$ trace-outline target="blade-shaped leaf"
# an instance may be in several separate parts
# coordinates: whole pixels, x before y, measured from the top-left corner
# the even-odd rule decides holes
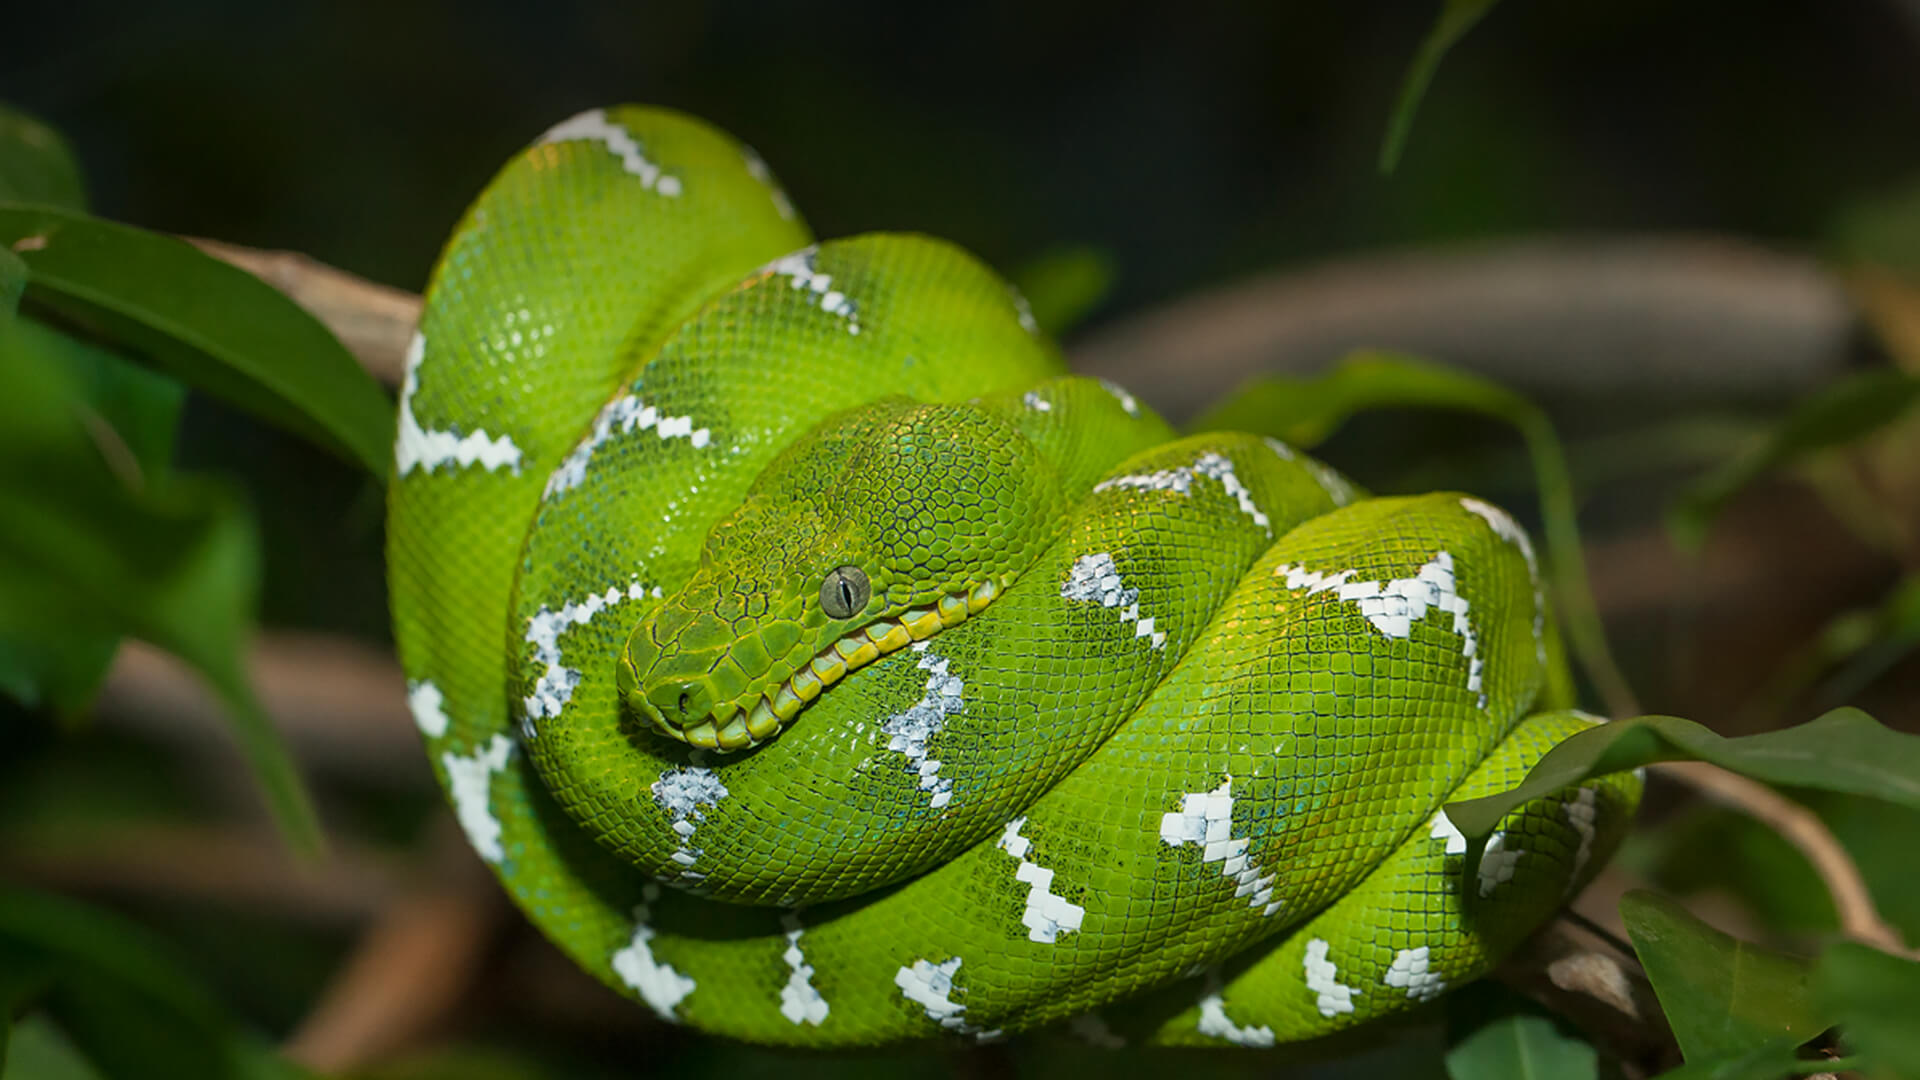
[[[1920,737],[1890,730],[1859,709],[1841,708],[1796,727],[1736,738],[1723,737],[1693,721],[1667,716],[1646,716],[1591,727],[1565,739],[1537,762],[1520,785],[1502,793],[1448,804],[1444,812],[1468,839],[1470,863],[1497,822],[1512,808],[1595,777],[1668,760],[1701,760],[1764,782],[1872,797],[1910,808],[1920,808]]]
[[[1632,693],[1612,657],[1588,582],[1578,530],[1575,498],[1562,447],[1546,414],[1527,399],[1493,382],[1408,355],[1364,349],[1351,354],[1323,375],[1306,378],[1271,376],[1253,380],[1190,426],[1192,432],[1234,430],[1275,436],[1306,449],[1321,443],[1356,413],[1379,408],[1433,408],[1480,414],[1512,425],[1527,445],[1540,495],[1553,592],[1574,653],[1613,714],[1638,712]]]
[[[1561,1031],[1549,1017],[1522,1012],[1493,1019],[1454,1043],[1446,1053],[1446,1069],[1451,1080],[1581,1080],[1598,1076],[1598,1058],[1594,1047]]]
[[[1404,78],[1380,152],[1379,167],[1382,173],[1391,173],[1396,167],[1419,106],[1438,66],[1447,51],[1491,10],[1497,0],[1444,0],[1440,15],[1421,44]]]
[[[221,694],[233,715],[236,734],[263,786],[269,805],[296,847],[316,849],[320,838],[310,804],[283,744],[250,691],[240,659],[256,601],[258,547],[250,518],[229,491],[199,479],[167,476],[136,485],[115,468],[74,373],[38,354],[14,350],[1,340],[8,353],[0,396],[0,517],[8,526],[0,531],[0,640],[31,641],[48,634],[124,634],[152,642],[194,665]]]
[[[0,207],[0,243],[13,247],[27,263],[30,274],[27,299],[145,357],[186,382],[346,455],[383,480],[388,470],[394,419],[393,404],[346,350],[317,320],[269,285],[176,239],[74,213],[18,205]]]
[[[66,140],[55,130],[27,113],[7,105],[0,105],[0,201],[38,204],[74,210],[85,210],[86,200],[81,172]]]
[[[1788,1051],[1830,1027],[1830,1014],[1812,999],[1807,961],[1741,941],[1701,921],[1675,901],[1650,892],[1634,891],[1621,898],[1620,912],[1637,953],[1687,1060],[1710,1060],[1746,1054],[1760,1048]]]
[[[1920,975],[1920,964],[1861,945],[1845,943],[1829,947],[1819,960],[1814,975],[1815,994],[1840,1024],[1843,1040],[1860,1055],[1866,1073],[1871,1076],[1902,1077],[1920,1076]]]
[[[1766,472],[1818,452],[1857,441],[1895,421],[1920,402],[1920,377],[1892,369],[1852,375],[1821,389],[1797,407],[1757,445],[1698,479],[1678,498],[1668,512],[1668,528],[1678,546],[1696,551],[1703,543],[1715,517],[1738,492]]]

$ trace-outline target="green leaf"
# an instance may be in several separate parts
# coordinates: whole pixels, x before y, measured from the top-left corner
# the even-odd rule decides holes
[[[1844,1067],[1844,1063],[1801,1058],[1792,1047],[1769,1045],[1730,1055],[1689,1061],[1677,1068],[1659,1075],[1658,1080],[1779,1080],[1783,1077],[1805,1075]]]
[[[12,246],[29,265],[28,300],[141,355],[190,384],[341,453],[384,480],[389,467],[394,421],[394,405],[325,327],[273,287],[178,240],[75,213],[16,205],[0,207],[0,244]]]
[[[1853,443],[1889,425],[1920,402],[1920,377],[1895,370],[1879,370],[1846,377],[1818,391],[1798,406],[1758,444],[1700,478],[1678,497],[1667,513],[1668,529],[1677,545],[1688,551],[1700,549],[1714,519],[1739,491],[1764,473],[1824,450]]]
[[[1619,912],[1685,1057],[1690,1061],[1735,1057],[1764,1047],[1787,1052],[1830,1027],[1830,1012],[1815,1003],[1809,985],[1809,966],[1805,961],[1735,939],[1698,919],[1673,900],[1645,891],[1633,891],[1622,898]]]
[[[1497,1017],[1452,1045],[1446,1053],[1446,1069],[1451,1080],[1582,1080],[1598,1077],[1598,1058],[1594,1047],[1561,1031],[1550,1018],[1526,1012]]]
[[[86,200],[81,172],[66,140],[55,130],[28,114],[10,106],[0,105],[0,201],[39,204],[73,210],[85,210]]]
[[[35,1015],[24,1019],[14,1029],[11,1044],[0,1053],[0,1076],[22,1080],[103,1080],[101,1074],[93,1068],[60,1030],[43,1016]]]
[[[1276,436],[1306,449],[1318,445],[1356,413],[1379,408],[1432,408],[1474,413],[1514,426],[1527,445],[1540,495],[1552,589],[1574,652],[1612,713],[1638,712],[1632,694],[1613,659],[1589,588],[1578,529],[1576,503],[1563,449],[1545,413],[1521,395],[1482,378],[1408,355],[1361,349],[1325,373],[1311,378],[1271,376],[1253,380],[1189,427],[1191,432],[1235,430]]]
[[[1843,1040],[1858,1053],[1869,1076],[1920,1077],[1920,970],[1920,964],[1863,945],[1844,943],[1830,946],[1819,960],[1814,973],[1814,993],[1840,1024]]]
[[[1442,58],[1459,40],[1491,10],[1497,0],[1444,0],[1440,15],[1417,51],[1402,84],[1380,152],[1379,167],[1382,174],[1391,174],[1396,167],[1419,106]]]
[[[0,533],[0,640],[29,642],[52,636],[129,635],[171,651],[199,670],[225,700],[235,722],[235,732],[265,791],[268,805],[296,848],[317,850],[320,834],[304,789],[281,741],[250,690],[241,661],[254,607],[260,557],[251,520],[231,492],[200,479],[174,476],[148,477],[138,482],[116,466],[104,423],[88,406],[78,375],[44,356],[9,346],[6,365],[0,368],[0,519],[9,523]]]
[[[1088,246],[1069,246],[1047,250],[1024,265],[1013,276],[1013,282],[1026,300],[1035,322],[1051,336],[1062,336],[1078,325],[1105,300],[1111,290],[1116,275],[1113,255],[1105,249]]]
[[[1840,708],[1792,728],[1735,738],[1723,737],[1692,721],[1670,716],[1646,716],[1604,724],[1580,731],[1558,744],[1537,762],[1520,785],[1499,794],[1447,804],[1445,814],[1468,839],[1470,864],[1497,822],[1513,807],[1599,776],[1669,760],[1702,760],[1763,782],[1873,797],[1905,807],[1920,809],[1920,736],[1892,731],[1857,708]]]

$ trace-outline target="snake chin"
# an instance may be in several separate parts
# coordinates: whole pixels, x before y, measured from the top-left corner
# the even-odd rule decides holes
[[[649,708],[640,711],[662,734],[699,749],[728,752],[750,749],[769,742],[807,706],[842,677],[885,656],[957,625],[988,607],[1004,588],[1006,583],[991,579],[962,594],[943,596],[932,606],[909,609],[896,617],[878,619],[833,641],[772,690],[746,704],[736,701],[718,703],[702,722],[686,727],[673,725]],[[632,704],[644,701],[636,689],[622,685],[622,695]]]

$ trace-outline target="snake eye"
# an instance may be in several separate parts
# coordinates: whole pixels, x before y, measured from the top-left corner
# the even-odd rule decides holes
[[[826,577],[821,586],[820,599],[823,610],[832,618],[843,619],[851,617],[865,608],[870,598],[870,583],[866,574],[857,566],[847,565],[833,569]]]

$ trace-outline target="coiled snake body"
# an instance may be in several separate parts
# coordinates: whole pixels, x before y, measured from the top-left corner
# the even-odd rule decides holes
[[[524,912],[581,965],[669,1020],[767,1044],[872,1045],[938,1036],[984,1039],[1061,1022],[1093,1041],[1258,1046],[1314,1037],[1412,1008],[1482,973],[1602,862],[1639,793],[1630,775],[1595,782],[1513,812],[1483,862],[1462,916],[1461,837],[1439,809],[1447,800],[1507,788],[1557,739],[1591,721],[1569,711],[1538,712],[1565,683],[1526,535],[1499,509],[1462,495],[1366,499],[1335,472],[1280,443],[1240,434],[1176,435],[1118,386],[1067,375],[1014,292],[962,251],[920,236],[869,235],[813,246],[764,166],[736,141],[679,114],[626,107],[564,122],[506,166],[468,213],[437,265],[404,383],[388,527],[392,607],[413,710],[462,826]]]

